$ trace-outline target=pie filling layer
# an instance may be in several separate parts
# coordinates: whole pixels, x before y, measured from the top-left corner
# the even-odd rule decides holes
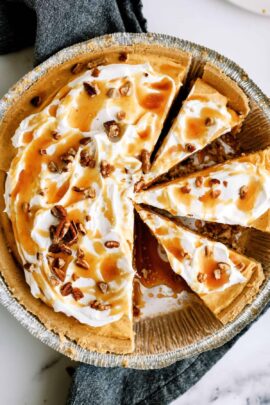
[[[150,317],[154,301],[156,312],[166,312],[163,307],[177,309],[176,301],[183,291],[194,291],[220,320],[225,322],[233,318],[223,316],[223,312],[241,295],[250,280],[254,267],[258,273],[259,286],[264,277],[259,264],[228,249],[224,244],[211,241],[153,213],[144,210],[138,204],[143,203],[167,210],[172,214],[231,224],[249,225],[269,209],[270,197],[270,181],[267,169],[248,161],[235,160],[175,181],[142,191],[145,184],[165,173],[177,164],[225,133],[240,125],[247,112],[232,109],[229,96],[221,94],[209,80],[197,79],[152,163],[150,158],[161,132],[165,120],[186,74],[180,65],[177,76],[175,63],[172,70],[153,68],[150,63],[140,64],[119,63],[96,67],[79,75],[60,90],[45,108],[23,120],[12,138],[13,145],[17,152],[8,173],[5,193],[6,211],[12,224],[18,252],[24,267],[25,277],[34,297],[39,298],[53,309],[90,326],[99,327],[118,321],[124,316],[132,319],[134,294],[135,310],[139,311],[141,294],[156,299],[145,303],[145,314]],[[137,247],[134,255],[134,203],[143,223],[136,227]],[[154,236],[145,239],[147,225]],[[138,272],[134,280],[133,255]],[[235,317],[247,302],[234,312]],[[165,298],[163,302],[158,304],[157,298]]]

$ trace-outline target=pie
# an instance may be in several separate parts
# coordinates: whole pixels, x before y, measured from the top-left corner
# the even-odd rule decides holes
[[[234,159],[181,178],[155,186],[147,191],[143,191],[135,196],[136,202],[151,205],[160,209],[166,210],[175,216],[193,217],[200,220],[251,227],[268,232],[270,231],[270,149],[266,149],[249,155]]]
[[[247,303],[251,302],[254,297],[257,293],[264,279],[264,276],[261,264],[229,249],[223,243],[212,241],[176,224],[171,220],[158,214],[144,209],[136,205],[136,210],[166,251],[167,256],[173,271],[182,277],[193,291],[197,294],[221,322],[225,324],[236,317]]]
[[[136,319],[140,311],[135,291],[143,284],[145,289],[163,284],[167,286],[177,285],[178,293],[184,289],[194,293],[223,324],[233,320],[256,295],[264,278],[262,267],[259,263],[229,249],[221,243],[212,241],[177,224],[168,214],[198,217],[204,220],[255,227],[268,231],[268,150],[242,157],[177,180],[152,186],[154,180],[162,181],[162,176],[177,164],[205,147],[224,134],[233,131],[236,137],[249,110],[247,97],[237,84],[214,66],[207,64],[201,78],[197,78],[163,142],[163,134],[181,88],[185,84],[191,62],[191,56],[181,50],[136,48],[107,52],[93,59],[83,56],[50,71],[29,89],[7,113],[1,125],[0,153],[3,157],[1,164],[2,209],[1,222],[4,231],[0,239],[1,246],[8,245],[0,257],[1,273],[14,296],[49,329],[78,343],[81,347],[101,352],[128,353],[134,351],[133,314]],[[244,176],[243,187],[249,179],[258,193],[258,203],[253,195],[254,207],[248,201],[242,217],[238,215],[236,197],[229,201],[229,215],[222,216],[223,206],[227,204],[225,189],[218,195],[222,207],[217,210],[199,209],[190,201],[197,196],[193,183],[197,176],[205,178],[199,192],[208,187],[212,193],[217,192],[217,183],[207,186],[213,174],[223,181],[226,176]],[[142,246],[138,227],[134,227],[134,205],[141,219],[152,233],[144,247],[151,241],[152,279],[143,267],[144,253],[133,246]],[[156,208],[167,210],[166,217],[157,213]],[[248,198],[249,190],[244,189],[246,199],[238,200],[244,205]],[[153,206],[152,210],[142,208],[141,203]],[[138,273],[143,275],[140,281],[135,267],[142,267]],[[228,193],[232,188],[228,180]],[[184,98],[185,90],[179,96]],[[194,260],[188,264],[192,255]]]

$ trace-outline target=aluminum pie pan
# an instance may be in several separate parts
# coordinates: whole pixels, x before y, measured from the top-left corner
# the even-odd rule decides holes
[[[138,369],[154,369],[168,366],[177,361],[197,355],[201,353],[221,346],[230,340],[254,320],[270,300],[270,278],[266,281],[257,296],[251,304],[243,310],[240,316],[228,325],[222,327],[214,333],[194,343],[173,350],[152,354],[133,354],[119,355],[107,353],[99,353],[84,349],[74,342],[67,339],[63,339],[57,334],[49,330],[14,297],[0,274],[0,303],[34,336],[50,347],[76,360],[97,366],[112,367],[121,366]],[[149,33],[145,34],[118,33],[100,37],[74,45],[64,49],[53,56],[27,74],[17,83],[13,86],[0,102],[0,119],[2,120],[10,106],[34,83],[46,74],[48,70],[84,53],[95,52],[115,46],[130,46],[138,44],[160,46],[171,49],[177,49],[188,52],[195,58],[213,63],[220,68],[240,86],[245,92],[257,105],[270,122],[270,102],[268,98],[247,75],[245,71],[232,61],[214,51],[191,42],[166,35]]]

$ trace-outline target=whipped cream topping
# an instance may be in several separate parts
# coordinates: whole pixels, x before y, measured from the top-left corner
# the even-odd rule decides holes
[[[145,176],[145,180],[148,181],[159,175],[165,173],[174,166],[215,139],[229,131],[240,122],[240,118],[234,111],[227,107],[227,99],[200,79],[197,79],[187,98],[182,105],[181,109],[164,141],[152,166],[151,171],[148,176]],[[204,91],[205,85],[207,90]]]
[[[235,160],[230,163],[227,163],[199,172],[187,177],[167,183],[136,195],[135,199],[137,203],[145,203],[169,211],[172,215],[189,216],[208,221],[214,221],[227,224],[233,224],[245,226],[252,225],[253,221],[265,213],[270,207],[270,177],[268,171],[260,165],[249,162]]]
[[[43,110],[24,119],[18,128],[12,140],[17,152],[7,176],[5,196],[6,210],[12,222],[16,243],[25,271],[25,277],[33,295],[59,311],[91,326],[100,326],[119,320],[123,315],[132,316],[132,285],[134,274],[132,263],[133,233],[133,206],[131,201],[134,185],[142,175],[140,156],[142,149],[152,151],[176,91],[176,84],[170,76],[154,71],[149,64],[115,64],[100,67],[98,76],[89,70],[77,77],[58,92],[52,101]],[[65,210],[65,215],[55,213],[54,206],[60,206],[60,211]],[[65,245],[66,249],[59,251],[59,245]]]
[[[138,211],[141,217],[156,236],[168,255],[168,259],[172,268],[177,274],[181,275],[193,291],[202,297],[206,294],[223,291],[236,284],[244,282],[245,278],[238,269],[239,263],[244,269],[247,263],[244,263],[245,258],[240,264],[236,259],[239,255],[231,251],[222,243],[211,241],[177,225],[173,222],[142,209],[138,208]]]

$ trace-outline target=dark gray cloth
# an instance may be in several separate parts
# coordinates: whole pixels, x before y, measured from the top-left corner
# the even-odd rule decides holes
[[[0,0],[0,54],[15,51],[35,43],[35,57],[36,63],[40,63],[55,52],[67,46],[93,37],[115,32],[146,32],[146,21],[142,14],[141,0]],[[162,370],[140,371],[121,368],[100,368],[81,364],[74,373],[68,401],[68,405],[104,405],[167,404],[189,389],[194,384],[226,353],[240,336],[238,336],[222,347],[189,359],[184,360]]]
[[[1,54],[15,51],[35,43],[35,58],[36,64],[41,62],[59,50],[75,43],[98,36],[115,32],[146,32],[146,21],[142,14],[142,9],[141,0],[16,0],[0,0],[0,52]]]

